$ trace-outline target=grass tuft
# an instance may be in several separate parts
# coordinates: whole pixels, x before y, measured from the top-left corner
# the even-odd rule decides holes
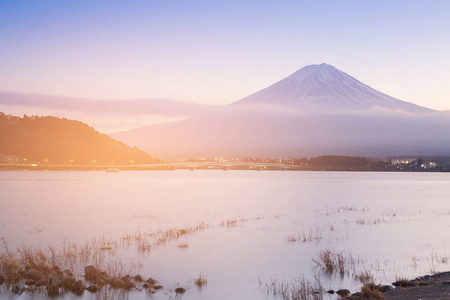
[[[194,282],[197,286],[201,288],[202,286],[207,284],[208,281],[206,276],[204,276],[201,272],[200,274],[194,281]]]

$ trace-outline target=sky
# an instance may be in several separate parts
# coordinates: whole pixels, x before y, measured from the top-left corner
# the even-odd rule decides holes
[[[402,1],[319,1],[233,1],[187,1],[45,0],[0,1],[0,91],[19,92],[98,99],[168,99],[205,104],[228,104],[247,96],[280,80],[306,65],[325,62],[334,66],[376,89],[397,98],[434,109],[450,110],[450,17],[450,1],[444,0]]]

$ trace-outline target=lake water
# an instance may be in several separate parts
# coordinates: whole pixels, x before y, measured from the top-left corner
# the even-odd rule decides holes
[[[355,292],[361,285],[354,277],[358,272],[370,271],[378,281],[387,285],[399,277],[411,277],[449,270],[450,240],[450,173],[416,173],[228,171],[197,170],[193,171],[125,171],[110,173],[95,171],[57,172],[9,171],[0,172],[0,235],[12,249],[25,245],[44,248],[52,244],[56,249],[69,242],[80,245],[102,239],[116,243],[113,250],[104,250],[108,259],[120,260],[124,266],[146,278],[155,277],[166,289],[151,295],[145,291],[133,291],[117,296],[121,298],[144,299],[282,299],[267,292],[267,283],[289,281],[302,276],[310,280],[317,273],[325,289],[347,288]],[[353,270],[343,275],[326,273],[316,266],[312,259],[325,249],[352,257],[356,261]],[[154,239],[171,230],[193,227],[202,224],[200,230],[159,243]],[[44,295],[24,293],[20,296],[13,296],[3,288],[0,298],[37,299]],[[201,273],[207,277],[208,283],[199,289],[192,281]],[[187,290],[180,298],[171,290],[179,285]],[[139,251],[139,246],[144,242],[152,247],[150,251]],[[80,299],[71,293],[60,298]],[[85,273],[82,265],[77,270],[80,277]],[[88,291],[82,298],[94,297]],[[183,242],[189,247],[179,247]]]

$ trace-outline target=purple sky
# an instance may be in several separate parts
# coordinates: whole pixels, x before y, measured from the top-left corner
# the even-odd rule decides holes
[[[208,104],[226,104],[236,101],[281,79],[306,65],[325,62],[335,66],[374,88],[397,98],[435,109],[450,109],[450,58],[450,32],[450,1],[188,1],[72,1],[58,0],[36,1],[15,0],[0,2],[0,90],[7,91],[99,99],[170,99]]]

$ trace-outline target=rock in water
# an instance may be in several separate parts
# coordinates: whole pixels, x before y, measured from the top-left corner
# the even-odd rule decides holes
[[[350,291],[347,289],[341,289],[336,292],[339,296],[344,297],[350,294]]]
[[[58,285],[56,282],[53,282],[47,286],[47,289],[46,287],[49,296],[55,296],[59,294],[59,290]]]
[[[74,283],[72,291],[76,294],[79,295],[81,295],[83,293],[86,288],[86,285],[84,281],[82,280],[79,280]]]
[[[144,280],[142,276],[141,275],[137,275],[134,277],[134,281],[135,280],[138,282],[143,282]]]
[[[34,280],[30,279],[28,280],[27,281],[26,279],[25,284],[29,286],[34,286],[36,283]],[[2,283],[0,279],[0,281],[0,286]]]
[[[39,281],[45,278],[45,277],[42,272],[36,270],[32,268],[30,268],[26,270],[25,273],[26,278],[31,279],[35,281]]]
[[[61,279],[61,283],[62,285],[65,289],[72,290],[74,285],[76,282],[76,280],[74,276],[70,276],[63,274]]]
[[[92,293],[94,293],[98,291],[98,287],[97,284],[94,284],[88,287],[87,288],[88,291]]]
[[[385,293],[393,290],[394,288],[392,286],[388,285],[385,285],[380,288],[380,292]]]
[[[25,290],[24,286],[21,284],[17,284],[17,286],[16,284],[12,290],[14,294],[22,294]]]
[[[85,267],[85,278],[88,280],[92,280],[92,281],[96,280],[98,273],[99,273],[97,269],[92,265],[90,265]]]
[[[63,272],[61,268],[59,266],[55,265],[51,268],[52,271],[56,273],[56,275],[61,275]]]

